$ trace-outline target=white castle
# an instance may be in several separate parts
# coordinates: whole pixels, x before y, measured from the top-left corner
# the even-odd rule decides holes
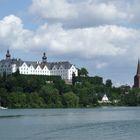
[[[0,61],[0,74],[3,75],[4,71],[7,75],[10,74],[15,73],[18,69],[20,74],[29,75],[45,75],[52,76],[50,75],[57,76],[61,76],[62,79],[67,80],[71,80],[74,72],[75,76],[78,76],[78,71],[76,67],[72,64],[67,61],[65,62],[47,62],[46,52],[43,53],[42,62],[28,61],[24,61],[20,59],[11,59],[11,56],[9,50],[7,50],[6,57],[6,58]]]

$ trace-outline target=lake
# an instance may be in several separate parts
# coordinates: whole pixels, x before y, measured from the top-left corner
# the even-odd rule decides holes
[[[103,107],[105,108],[83,109],[14,109],[0,110],[0,140],[140,140],[140,107]]]

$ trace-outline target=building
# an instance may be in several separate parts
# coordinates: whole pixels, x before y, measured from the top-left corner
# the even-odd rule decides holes
[[[102,98],[102,102],[104,103],[108,103],[109,101],[109,100],[106,94],[104,94],[104,96]]]
[[[106,94],[105,93],[102,97],[102,100],[97,102],[100,104],[104,104],[104,103],[108,104],[112,102],[108,99],[108,98]]]
[[[38,62],[32,61],[24,61],[20,59],[11,59],[11,56],[9,50],[7,50],[6,57],[6,58],[0,61],[0,74],[3,75],[4,71],[7,74],[11,74],[16,72],[18,69],[20,74],[29,75],[48,75],[48,76],[52,75],[57,76],[61,76],[62,79],[67,80],[71,80],[72,78],[72,74],[75,73],[75,76],[78,76],[78,71],[76,67],[74,65],[67,61],[65,62],[47,62],[46,52],[43,53],[42,62],[36,61]]]
[[[134,78],[134,87],[136,88],[140,88],[140,60],[138,60],[137,71],[137,72]]]
[[[128,93],[130,91],[131,87],[127,84],[123,85],[122,84],[119,88],[126,93]]]

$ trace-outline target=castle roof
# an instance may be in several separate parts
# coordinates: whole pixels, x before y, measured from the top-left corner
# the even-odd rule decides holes
[[[54,67],[56,67],[58,70],[61,66],[65,69],[67,69],[71,68],[72,64],[71,64],[67,61],[65,62],[51,62],[47,63],[48,68],[51,69]]]
[[[54,66],[56,69],[60,69],[58,68],[63,67],[65,69],[70,69],[72,65],[71,63],[67,61],[59,62],[50,62],[44,63],[33,61],[24,61],[20,59],[4,59],[0,61],[0,64],[3,65],[6,63],[9,64],[16,64],[18,66],[22,66],[24,62],[25,64],[26,62],[26,64],[28,67],[33,66],[35,69],[39,66],[43,69],[46,65],[49,70],[53,69]]]
[[[48,69],[51,70],[54,68],[56,69],[60,69],[62,67],[64,69],[70,69],[72,65],[72,64],[67,61],[59,62],[49,62],[45,61],[47,60],[46,54],[44,51],[42,59],[44,60],[42,62],[32,61],[24,61],[20,59],[14,59],[16,58],[11,59],[10,57],[10,53],[9,50],[7,50],[6,59],[1,60],[0,63],[1,65],[5,65],[5,64],[10,66],[10,64],[15,64],[19,67],[23,65],[23,63],[27,63],[25,64],[29,67],[32,66],[36,69],[39,65],[40,66],[42,70],[46,65]],[[7,58],[8,56],[8,60]]]

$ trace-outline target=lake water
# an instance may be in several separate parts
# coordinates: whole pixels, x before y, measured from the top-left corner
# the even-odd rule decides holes
[[[83,109],[16,109],[0,110],[0,140],[140,140],[140,107],[109,107],[107,108]]]

